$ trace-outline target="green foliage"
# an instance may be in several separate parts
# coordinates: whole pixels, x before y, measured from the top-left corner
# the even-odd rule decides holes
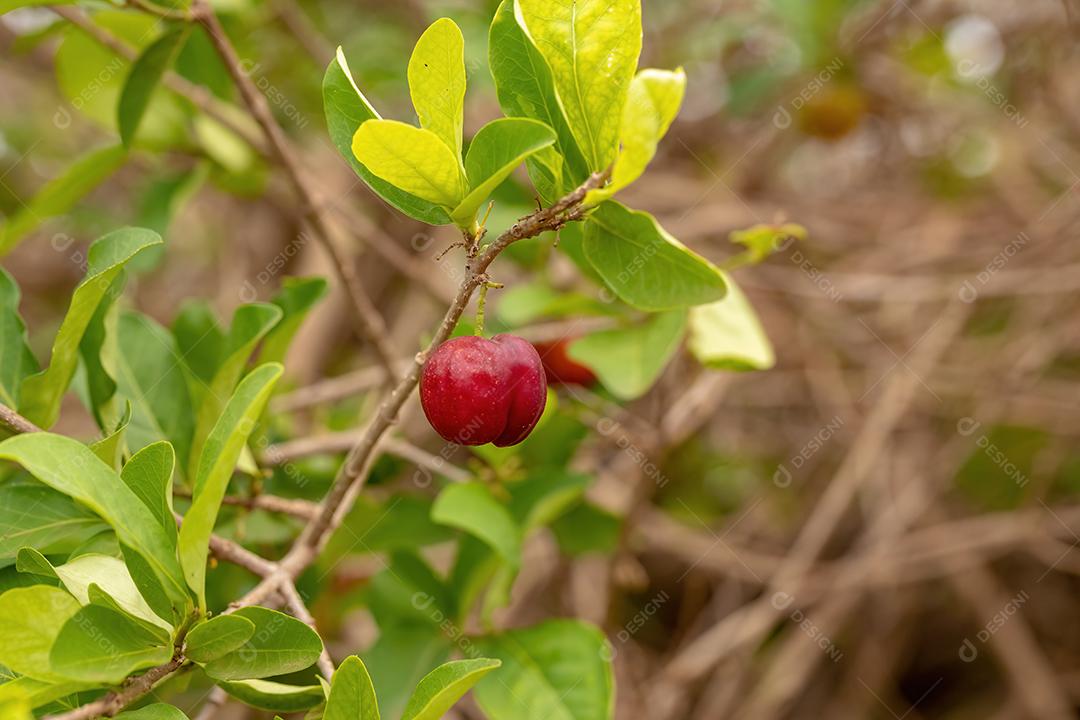
[[[130,674],[138,670],[162,664],[171,658],[173,651],[168,632],[136,620],[121,612],[101,605],[86,605],[81,608],[63,625],[52,646],[49,658],[50,665],[62,676],[79,681],[108,684],[119,684]]]
[[[132,65],[124,84],[117,106],[117,123],[121,139],[125,147],[131,146],[154,91],[162,77],[174,60],[188,35],[188,27],[178,26],[169,29],[152,43],[146,47]]]
[[[0,567],[13,564],[20,548],[30,546],[51,554],[69,553],[82,545],[85,541],[107,529],[107,525],[94,513],[73,501],[69,496],[45,486],[34,484],[8,482],[0,485]]]
[[[223,681],[218,684],[233,697],[252,707],[275,712],[286,713],[299,712],[313,708],[325,701],[324,689],[319,685],[297,686],[266,680],[253,679],[229,682]]]
[[[444,142],[453,155],[458,158],[462,156],[464,102],[466,87],[466,77],[464,59],[464,39],[458,26],[449,18],[441,18],[432,24],[420,37],[409,60],[407,72],[410,94],[422,128],[429,130]]]
[[[238,649],[246,643],[255,634],[255,624],[243,616],[234,614],[215,617],[197,625],[186,636],[186,655],[196,662],[205,663],[218,659]]]
[[[409,701],[402,716],[402,720],[438,720],[470,689],[486,675],[501,665],[501,661],[482,658],[481,659],[461,660],[447,663],[435,669],[421,680]]]
[[[350,656],[338,667],[333,677],[323,716],[324,720],[380,720],[380,715],[375,690],[366,667],[358,656]]]
[[[187,513],[179,534],[179,556],[188,585],[198,596],[200,609],[205,609],[205,572],[209,541],[226,488],[236,464],[282,370],[280,364],[268,363],[251,372],[240,384],[223,409],[208,437],[200,456],[195,476],[192,506]]]
[[[680,345],[686,327],[686,312],[673,311],[654,316],[643,324],[598,332],[576,341],[568,349],[569,356],[593,370],[603,385],[618,398],[627,400],[637,398],[649,390]]]
[[[58,417],[60,402],[74,375],[79,355],[79,344],[101,302],[105,299],[111,285],[123,270],[124,265],[145,249],[162,244],[162,238],[152,231],[136,228],[125,228],[105,235],[93,243],[88,252],[88,264],[85,278],[74,291],[68,311],[54,341],[50,363],[47,369],[24,380],[21,392],[20,413],[43,428],[51,427]]]
[[[38,369],[36,360],[27,343],[26,327],[19,314],[20,291],[17,285],[8,273],[0,267],[0,402],[11,407],[18,407],[20,388],[24,378]]]
[[[362,123],[353,138],[352,151],[356,158],[376,176],[402,190],[448,210],[457,206],[465,196],[466,184],[459,160],[441,138],[432,131],[393,120],[372,119]]]
[[[722,298],[727,288],[720,270],[687,248],[663,230],[652,216],[644,212],[631,210],[611,200],[600,205],[585,224],[584,247],[586,257],[611,289],[624,301],[643,310],[658,311],[711,302]]]
[[[263,678],[291,673],[311,666],[322,651],[322,642],[316,633],[303,622],[279,612],[259,607],[247,607],[235,611],[234,615],[249,620],[254,626],[254,634],[238,648],[206,663],[203,668],[207,675],[217,680],[231,681]]]
[[[484,653],[502,661],[502,666],[478,685],[475,695],[480,706],[492,720],[606,720],[612,716],[614,699],[612,670],[605,658],[612,656],[602,632],[584,623],[570,620],[553,620],[532,627],[508,632],[484,639],[478,644]]]
[[[717,302],[691,308],[689,314],[689,351],[705,366],[719,369],[738,370],[767,370],[775,365],[775,352],[750,302],[730,277],[725,275],[728,296]]]
[[[28,235],[39,227],[45,219],[66,213],[80,200],[123,165],[126,158],[125,148],[118,146],[108,146],[90,151],[78,159],[61,174],[46,183],[21,211],[7,220],[0,230],[0,256],[7,254]]]
[[[0,595],[0,663],[18,673],[35,679],[52,682],[69,679],[55,671],[49,659],[49,655],[57,637],[67,621],[79,611],[79,603],[62,589],[43,585],[36,585],[31,587],[12,589]]]
[[[496,500],[485,486],[479,483],[451,484],[442,491],[431,511],[432,519],[442,524],[458,528],[480,539],[501,555],[504,560],[512,565],[519,565],[522,539],[520,529],[508,510]]]

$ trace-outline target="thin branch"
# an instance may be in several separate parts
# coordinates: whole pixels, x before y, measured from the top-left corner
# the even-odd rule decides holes
[[[255,133],[250,125],[238,122],[239,109],[218,99],[205,87],[195,84],[173,71],[167,71],[163,77],[162,82],[166,87],[190,101],[208,116],[220,123],[265,157],[269,157],[269,150],[259,135]],[[134,61],[138,56],[138,50],[131,46],[109,31],[90,20],[83,11],[65,6],[48,6],[52,12],[70,22],[84,32],[95,41],[127,60]]]
[[[315,620],[292,581],[281,584],[279,591],[283,597],[286,606],[295,617],[308,625],[314,630],[318,632]],[[324,644],[322,652],[317,663],[320,671],[328,682],[332,678],[335,666]]]
[[[43,430],[7,406],[0,404],[0,426],[16,434],[30,433],[43,431]]]
[[[151,668],[145,673],[131,680],[123,689],[109,693],[97,700],[66,713],[48,716],[46,720],[89,720],[100,716],[111,717],[128,705],[153,690],[154,686],[180,668],[186,660],[178,655],[167,663]]]
[[[253,509],[260,509],[289,515],[307,520],[313,517],[317,509],[315,504],[307,500],[292,498],[287,498],[275,495],[260,494],[251,497],[227,496],[222,497],[222,504]],[[177,486],[174,490],[174,497],[192,498],[191,491]]]
[[[396,380],[398,376],[394,362],[399,355],[392,346],[385,322],[361,285],[353,263],[337,245],[334,238],[333,224],[325,211],[318,194],[310,184],[285,134],[274,118],[266,99],[242,68],[242,63],[213,10],[205,0],[200,0],[192,6],[198,22],[204,27],[249,110],[264,133],[272,151],[299,196],[317,237],[331,256],[336,273],[345,287],[353,306],[355,319],[360,335],[371,343],[377,356],[386,369],[389,377]]]

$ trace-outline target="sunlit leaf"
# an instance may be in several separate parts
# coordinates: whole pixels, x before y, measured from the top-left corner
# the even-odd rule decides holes
[[[618,398],[626,400],[637,398],[646,393],[656,381],[680,345],[686,325],[686,312],[674,311],[657,315],[641,325],[597,332],[575,341],[568,348],[568,356],[592,369],[603,385]]]
[[[466,80],[464,60],[464,39],[458,26],[448,18],[441,18],[428,27],[417,42],[410,59],[407,72],[411,98],[422,128],[430,130],[444,142],[456,158],[461,159],[464,103]]]
[[[44,585],[37,585],[30,587],[12,589],[0,595],[0,663],[20,674],[47,681],[64,680],[66,676],[55,671],[49,660],[49,654],[63,626],[79,609],[79,602],[63,589]]]
[[[347,658],[338,668],[334,675],[322,720],[380,720],[380,715],[375,690],[366,667],[359,657],[354,655]]]
[[[357,130],[352,142],[352,150],[358,160],[375,175],[390,184],[418,197],[446,208],[455,208],[465,196],[465,183],[459,161],[437,135],[430,131],[397,121],[376,119],[367,121]]]
[[[718,369],[741,370],[759,370],[771,368],[776,360],[772,345],[748,299],[730,277],[725,275],[728,293],[724,300],[691,308],[689,315],[689,335],[688,346],[692,354],[704,365]]]
[[[402,716],[402,720],[439,720],[467,692],[486,675],[501,665],[501,661],[484,658],[452,661],[435,669],[421,680],[409,701]]]

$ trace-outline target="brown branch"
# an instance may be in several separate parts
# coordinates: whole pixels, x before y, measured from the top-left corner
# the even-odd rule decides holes
[[[279,590],[285,602],[286,606],[295,617],[308,625],[314,630],[318,632],[315,620],[295,586],[294,582],[286,582],[281,584]],[[323,642],[322,652],[317,663],[320,671],[328,682],[332,678],[335,666]]]
[[[167,663],[151,668],[145,673],[131,680],[123,689],[109,693],[97,700],[66,713],[48,716],[46,720],[88,720],[100,716],[111,717],[128,705],[153,690],[155,685],[179,669],[186,660],[178,655]]]
[[[335,271],[345,287],[353,306],[353,317],[360,335],[371,343],[377,356],[391,379],[398,379],[394,361],[398,356],[389,339],[389,332],[382,317],[360,284],[354,265],[336,243],[333,223],[326,212],[318,194],[308,180],[303,169],[283,131],[274,118],[266,99],[242,68],[242,63],[213,10],[205,0],[200,0],[193,5],[193,12],[198,22],[204,27],[249,110],[264,133],[274,156],[288,177],[303,205],[307,218],[315,230],[315,234],[331,257]]]
[[[43,430],[7,406],[0,404],[0,426],[16,434],[20,434],[38,432]]]

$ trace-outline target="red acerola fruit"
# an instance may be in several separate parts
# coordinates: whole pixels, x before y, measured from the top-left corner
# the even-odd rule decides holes
[[[566,385],[574,384],[587,387],[593,385],[597,379],[592,370],[572,359],[567,352],[569,344],[574,339],[562,339],[552,342],[534,344],[543,364],[548,382],[552,384],[559,383]]]
[[[430,358],[421,375],[420,396],[425,415],[438,434],[448,441],[464,445],[482,445],[490,442],[501,448],[521,443],[537,424],[546,404],[547,383],[540,358],[533,346],[522,338],[506,334],[493,336],[490,340],[475,336],[458,337],[443,343]]]

